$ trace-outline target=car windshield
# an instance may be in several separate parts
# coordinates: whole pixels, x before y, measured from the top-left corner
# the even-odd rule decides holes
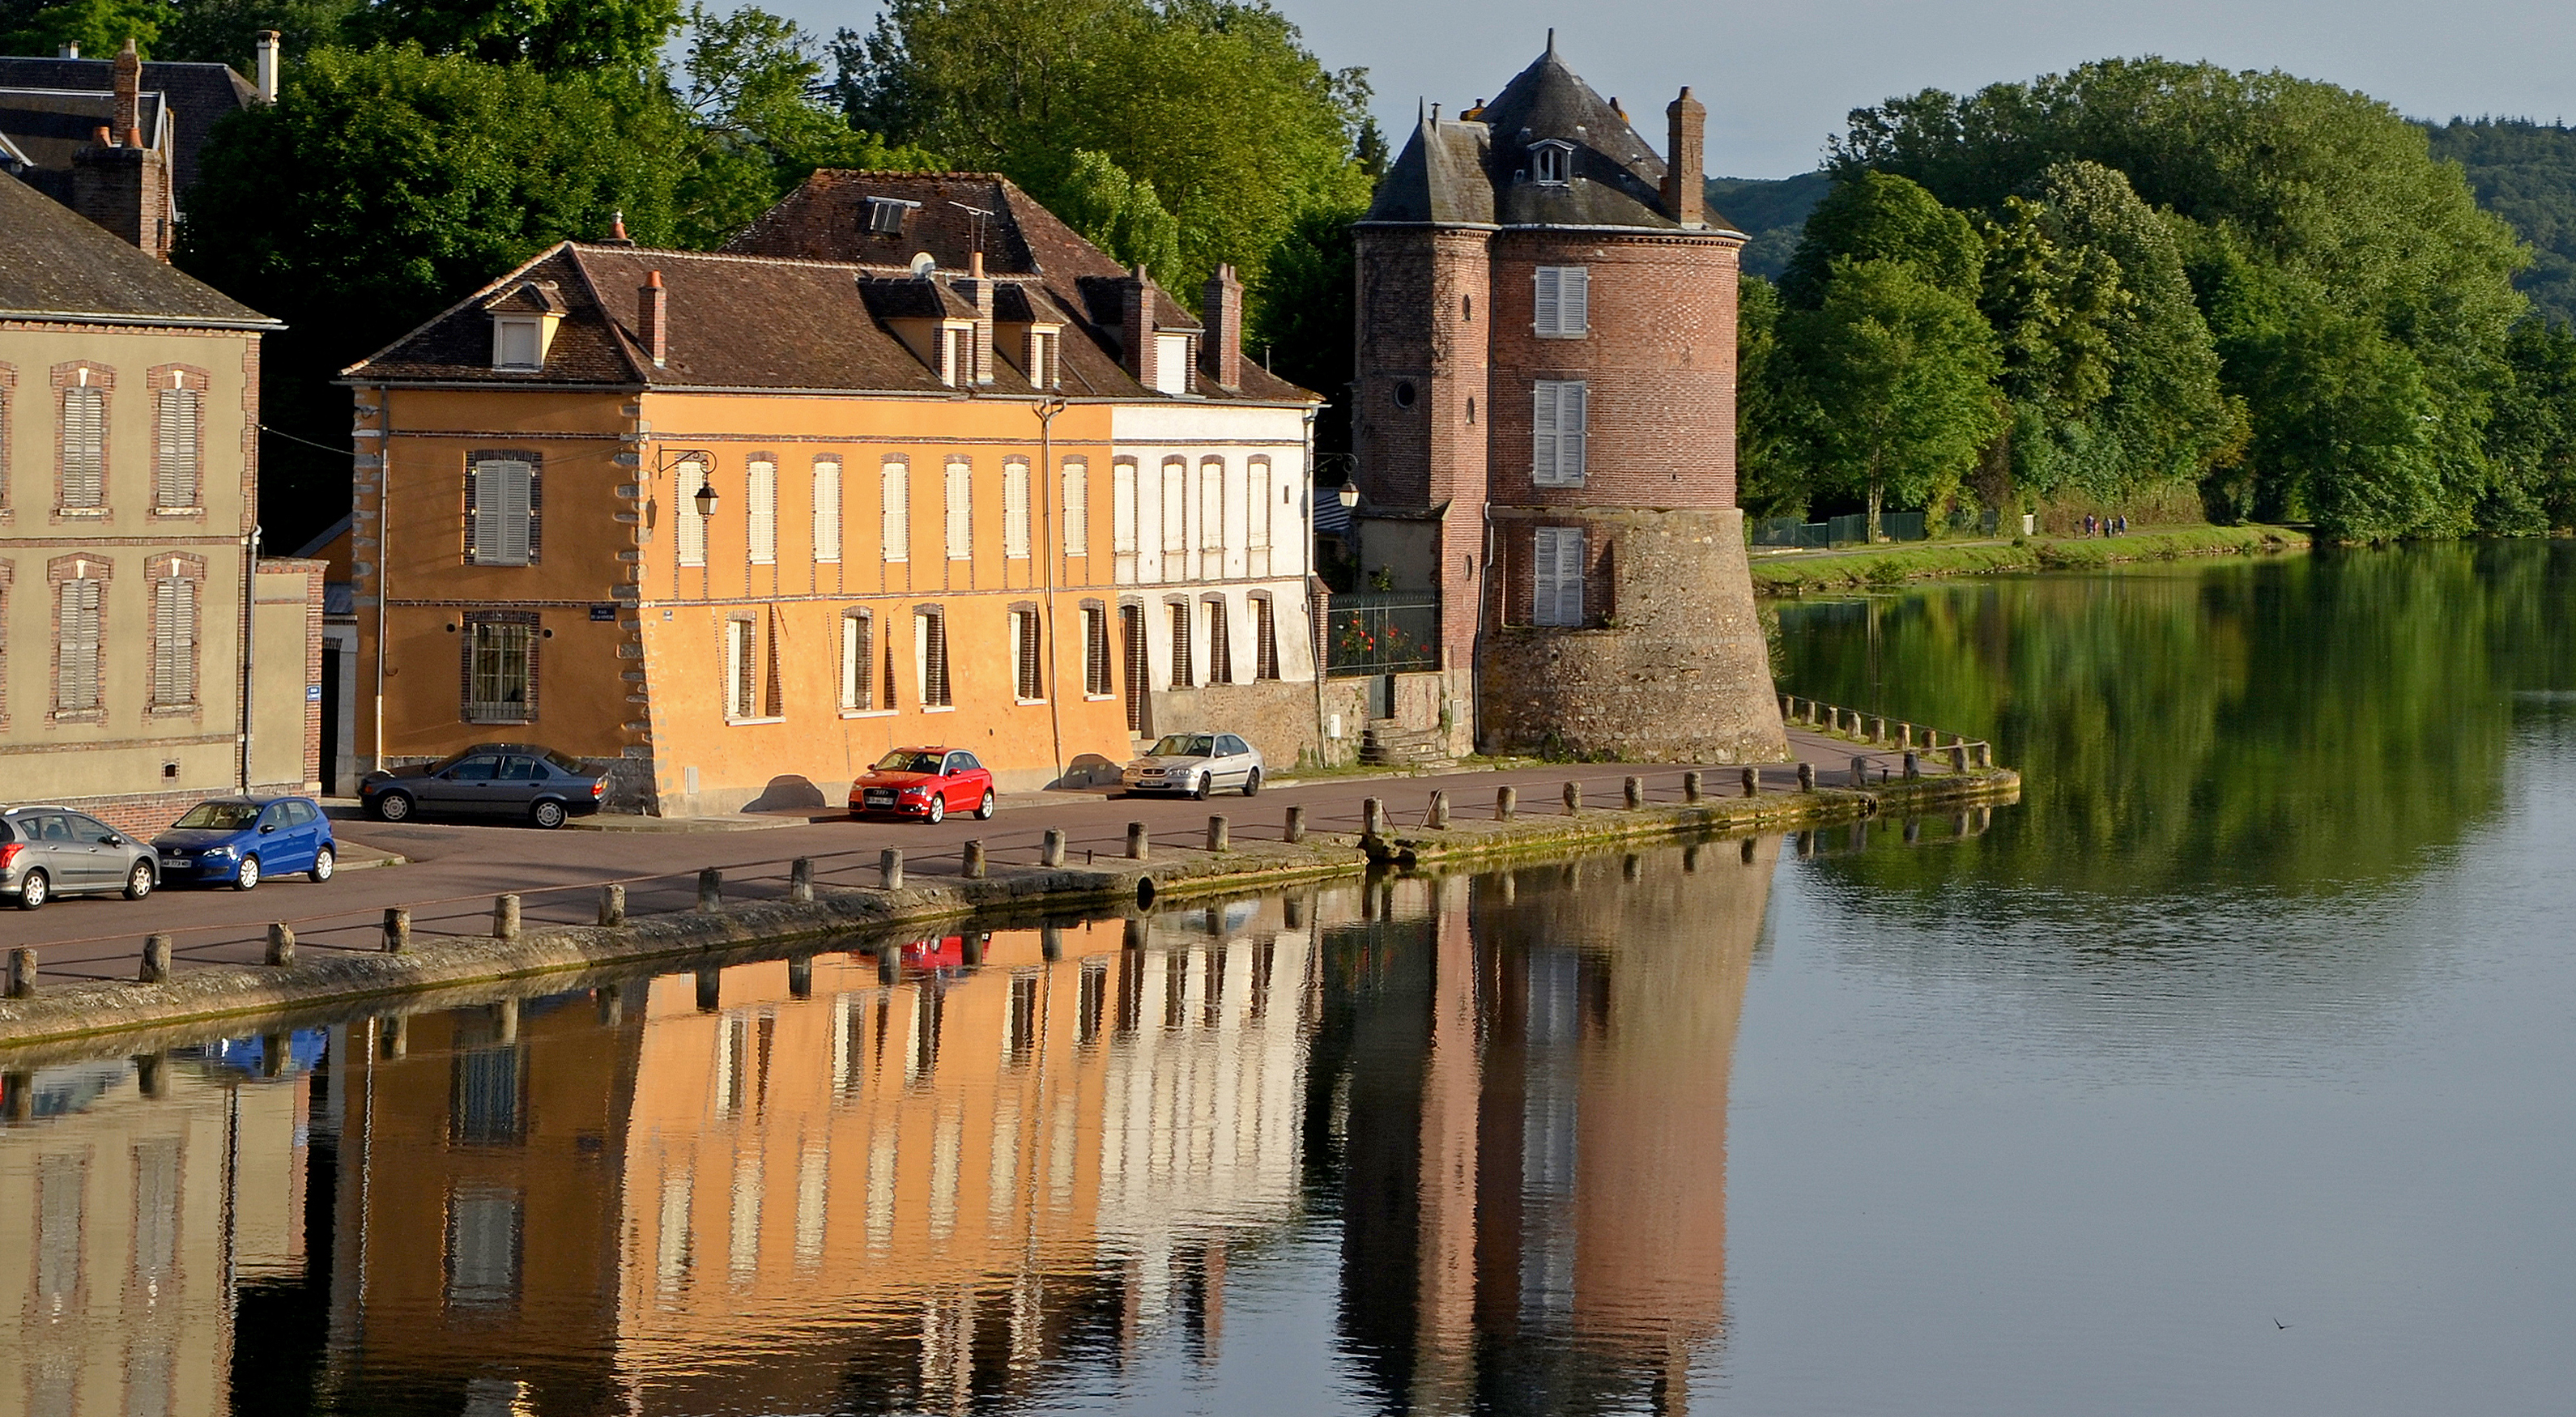
[[[941,755],[910,750],[896,750],[888,754],[875,765],[875,771],[929,774],[939,774],[943,760]]]
[[[1213,736],[1204,734],[1175,734],[1166,736],[1157,743],[1149,756],[1160,757],[1214,757]]]
[[[257,818],[261,809],[252,803],[211,801],[199,804],[188,812],[173,825],[178,829],[240,830],[249,827]]]

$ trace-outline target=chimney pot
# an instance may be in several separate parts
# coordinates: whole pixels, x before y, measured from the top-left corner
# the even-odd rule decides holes
[[[645,285],[639,289],[639,331],[641,339],[655,367],[665,367],[667,354],[667,293],[660,270],[649,272]]]
[[[984,255],[980,248],[969,252],[967,272],[969,279],[980,281],[984,278]]]
[[[112,63],[113,131],[131,135],[139,127],[139,92],[140,62],[134,40],[129,37]]]
[[[276,102],[279,85],[280,33],[275,30],[261,30],[255,38],[255,86],[260,101],[272,104]]]
[[[1128,373],[1149,389],[1157,386],[1157,353],[1153,317],[1156,289],[1146,265],[1140,262],[1124,285],[1121,326],[1122,364]]]
[[[79,46],[75,43],[66,43],[59,46],[58,57],[62,59],[71,60],[80,58]]]

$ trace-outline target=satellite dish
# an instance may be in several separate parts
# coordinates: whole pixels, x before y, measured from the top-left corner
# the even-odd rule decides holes
[[[916,253],[909,262],[909,268],[912,275],[917,278],[927,278],[936,270],[937,264],[935,257],[926,251]]]

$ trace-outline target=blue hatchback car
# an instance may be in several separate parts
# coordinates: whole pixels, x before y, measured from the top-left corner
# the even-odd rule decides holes
[[[314,800],[302,797],[220,798],[199,803],[153,841],[163,883],[225,884],[247,892],[268,876],[302,872],[317,884],[329,880],[336,866],[336,844],[327,818]]]

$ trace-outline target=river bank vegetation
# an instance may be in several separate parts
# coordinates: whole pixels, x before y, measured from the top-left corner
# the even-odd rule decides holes
[[[2167,528],[2115,537],[2016,537],[2007,541],[1929,542],[1893,547],[1757,558],[1751,568],[1757,594],[1778,595],[1885,587],[1910,581],[2028,571],[2088,569],[2128,563],[2226,555],[2260,555],[2305,549],[2308,538],[2278,527],[2254,525],[2221,526],[2210,525]]]

